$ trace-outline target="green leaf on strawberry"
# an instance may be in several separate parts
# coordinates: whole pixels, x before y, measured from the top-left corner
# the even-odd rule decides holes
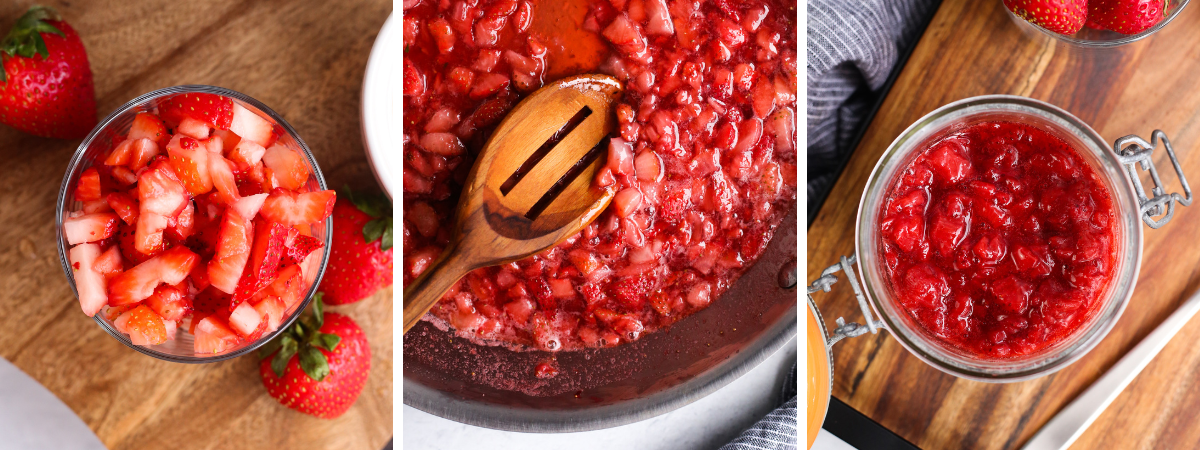
[[[298,321],[278,338],[264,346],[259,355],[264,359],[272,356],[271,369],[277,376],[282,377],[290,360],[295,356],[299,355],[301,367],[308,376],[316,381],[322,381],[329,373],[325,355],[315,349],[322,348],[333,353],[342,338],[333,334],[319,332],[324,323],[324,307],[322,299],[323,295],[319,293],[314,297],[312,315],[306,320]]]
[[[0,42],[0,122],[32,135],[56,138],[75,139],[85,137],[97,123],[93,77],[82,41],[73,28],[52,8],[35,5],[20,17]]]
[[[56,11],[49,7],[35,5],[30,8],[17,22],[13,28],[0,44],[0,51],[10,56],[19,56],[27,58],[31,58],[36,54],[41,56],[43,60],[48,59],[50,55],[44,39],[40,33],[50,33],[61,37],[65,34],[56,27],[46,22],[46,20],[60,21],[61,19]],[[4,71],[0,71],[0,82],[7,82],[7,77]]]

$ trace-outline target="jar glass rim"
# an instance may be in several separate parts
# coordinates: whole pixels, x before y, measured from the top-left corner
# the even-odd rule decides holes
[[[902,346],[927,363],[954,376],[989,382],[1012,382],[1043,376],[1063,368],[1086,354],[1112,329],[1131,297],[1140,267],[1143,235],[1134,188],[1112,147],[1087,124],[1064,110],[1048,103],[1025,97],[1006,95],[989,95],[963,99],[938,108],[915,122],[897,137],[880,158],[867,181],[857,212],[855,245],[865,293],[875,311]],[[886,279],[878,268],[879,260],[876,256],[878,210],[898,172],[923,145],[956,123],[992,113],[1013,115],[1055,128],[1055,134],[1066,134],[1083,148],[1075,148],[1093,167],[1112,195],[1117,218],[1116,256],[1113,277],[1092,318],[1066,339],[1032,355],[1008,360],[987,360],[965,356],[929,335],[925,330],[906,324],[908,313],[894,306]]]
[[[1135,42],[1148,37],[1159,31],[1177,17],[1188,4],[1190,0],[1179,0],[1173,4],[1167,4],[1163,19],[1156,24],[1139,33],[1122,36],[1118,38],[1105,40],[1077,38],[1073,36],[1065,35],[1051,31],[1037,24],[1022,18],[1006,7],[1005,10],[1011,18],[1027,25],[1041,33],[1057,40],[1079,47],[1088,49],[1111,48]]]

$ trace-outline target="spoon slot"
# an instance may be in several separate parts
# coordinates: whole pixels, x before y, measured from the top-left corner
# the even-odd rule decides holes
[[[537,164],[541,162],[550,151],[561,141],[581,124],[592,112],[590,107],[584,106],[556,132],[533,153],[527,159],[500,187],[501,195],[507,195]]]
[[[546,192],[530,209],[525,215],[528,220],[534,220],[554,201],[563,190],[584,172],[586,168],[596,161],[603,153],[608,144],[609,139],[605,138],[598,143],[579,160],[553,185]]]

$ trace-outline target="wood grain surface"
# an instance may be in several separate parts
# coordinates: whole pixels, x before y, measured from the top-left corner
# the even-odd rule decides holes
[[[0,232],[0,354],[51,390],[82,418],[110,449],[381,449],[392,436],[392,289],[386,289],[357,304],[328,309],[353,317],[367,334],[372,352],[371,372],[365,390],[351,410],[337,420],[322,420],[287,409],[265,394],[253,355],[203,366],[161,362],[123,346],[82,313],[59,263],[55,242],[54,205],[67,164],[79,142],[36,138],[0,125]],[[182,84],[211,84],[243,92],[269,105],[291,123],[313,151],[329,185],[378,190],[363,150],[359,114],[362,76],[374,38],[393,7],[387,0],[337,1],[274,1],[222,0],[195,2],[104,0],[43,1],[57,9],[81,35],[94,73],[99,116],[104,116],[132,98],[155,89]],[[25,0],[0,4],[0,28],[6,29],[31,3]]]
[[[1154,37],[1114,50],[1086,51],[1024,33],[1008,18],[1001,1],[945,0],[926,31],[808,233],[808,281],[816,280],[821,270],[854,251],[853,238],[856,211],[866,180],[880,155],[897,135],[922,115],[952,101],[983,94],[1016,94],[1044,100],[1066,109],[1088,123],[1110,142],[1127,134],[1148,137],[1155,128],[1166,131],[1194,185],[1200,177],[1200,27],[1200,7],[1193,5]],[[1036,380],[1002,385],[967,381],[942,373],[906,352],[888,332],[845,340],[835,346],[834,395],[920,447],[930,449],[1002,449],[1018,447],[1164,319],[1200,285],[1200,207],[1195,206],[1177,209],[1173,221],[1158,231],[1146,228],[1142,270],[1133,299],[1112,332],[1090,354],[1059,372]],[[1106,448],[1200,448],[1200,345],[1200,320],[1193,319],[1072,448],[1079,449]],[[841,285],[830,294],[816,293],[817,302],[828,321],[844,315],[849,321],[862,320],[848,287]],[[1171,173],[1160,149],[1156,159],[1159,169]],[[1173,191],[1179,186],[1173,174],[1164,176]]]

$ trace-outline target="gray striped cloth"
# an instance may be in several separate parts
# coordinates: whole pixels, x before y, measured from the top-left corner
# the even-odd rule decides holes
[[[795,450],[798,446],[797,366],[794,365],[789,377],[784,381],[780,399],[788,399],[783,404],[761,419],[753,426],[742,433],[738,438],[723,446],[720,450]]]
[[[808,0],[807,95],[808,171],[808,215],[815,215],[815,200],[824,197],[835,180],[838,163],[851,151],[852,140],[864,117],[874,103],[893,68],[906,49],[913,45],[941,0]]]

